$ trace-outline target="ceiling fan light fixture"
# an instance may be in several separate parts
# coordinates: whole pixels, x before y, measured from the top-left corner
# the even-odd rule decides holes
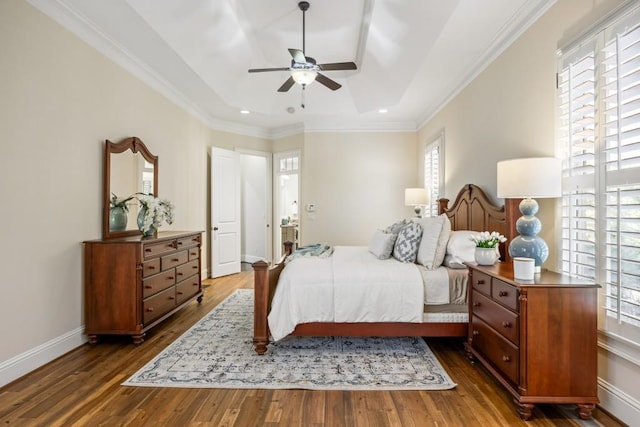
[[[312,69],[299,68],[301,69],[295,69],[291,71],[291,75],[295,82],[301,85],[305,86],[310,84],[315,81],[317,74],[317,70]]]

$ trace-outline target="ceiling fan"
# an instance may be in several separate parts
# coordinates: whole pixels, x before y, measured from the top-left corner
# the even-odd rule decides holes
[[[342,85],[320,73],[322,71],[356,70],[358,66],[353,62],[330,63],[324,64],[317,64],[315,59],[305,55],[305,14],[310,5],[308,1],[300,1],[298,4],[299,9],[303,12],[303,21],[302,50],[289,48],[288,50],[292,57],[291,67],[250,69],[249,68],[248,73],[276,71],[290,71],[291,75],[278,90],[278,92],[286,92],[296,83],[300,84],[304,90],[306,86],[314,81],[316,81],[334,91],[340,88]]]

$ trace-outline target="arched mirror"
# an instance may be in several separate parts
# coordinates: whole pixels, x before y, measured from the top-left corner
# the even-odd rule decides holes
[[[139,210],[139,204],[136,198],[129,199],[124,206],[114,209],[112,203],[114,199],[120,202],[138,193],[158,195],[158,157],[152,154],[138,137],[132,137],[116,143],[107,140],[105,146],[104,171],[103,220],[103,239],[128,236],[140,234],[137,225],[137,217]]]

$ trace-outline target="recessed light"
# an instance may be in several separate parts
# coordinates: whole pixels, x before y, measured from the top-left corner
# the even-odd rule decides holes
[[[248,110],[241,110],[240,113],[242,114],[246,114],[244,115],[249,114],[250,114],[250,111]]]
[[[384,108],[382,108],[378,110],[378,114],[379,113],[383,114],[388,112],[388,110]]]

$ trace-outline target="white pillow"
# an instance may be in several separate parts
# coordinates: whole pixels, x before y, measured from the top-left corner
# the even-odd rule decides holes
[[[447,255],[451,255],[452,259],[456,262],[462,263],[467,262],[475,263],[475,242],[471,240],[471,238],[479,235],[480,232],[468,230],[458,230],[451,232],[446,248]]]
[[[376,230],[373,235],[368,250],[379,259],[389,259],[393,250],[394,245],[397,238],[397,234],[387,233],[380,230]]]
[[[442,214],[436,217],[429,217],[415,220],[422,226],[423,234],[418,251],[417,262],[425,267],[426,269],[431,270],[438,268],[443,262],[445,255],[451,229],[450,221],[446,214]]]

